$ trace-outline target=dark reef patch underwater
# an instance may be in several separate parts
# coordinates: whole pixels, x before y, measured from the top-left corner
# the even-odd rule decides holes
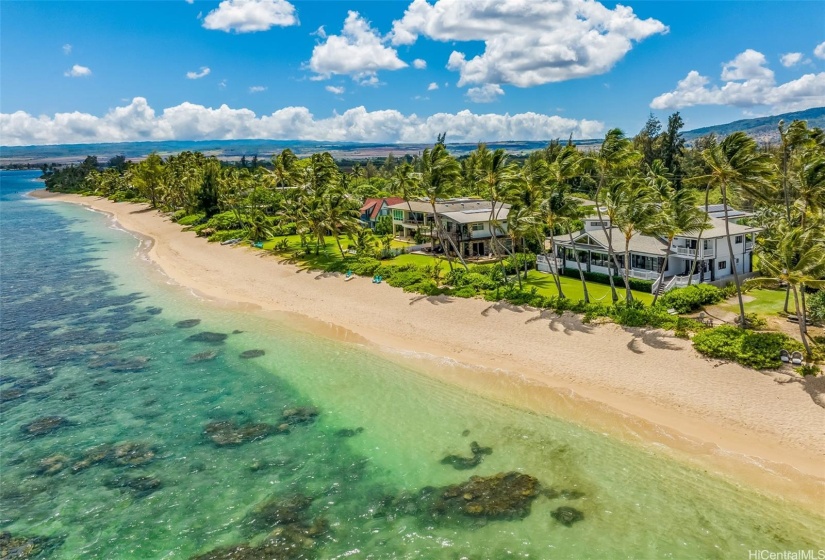
[[[710,477],[557,420],[515,410],[454,389],[360,349],[293,330],[286,319],[282,323],[210,307],[152,277],[152,269],[135,257],[136,239],[112,229],[106,217],[72,206],[24,199],[36,174],[2,172],[0,371],[0,558],[81,559],[145,558],[206,559],[416,558],[729,557],[749,548],[813,548],[820,520]]]

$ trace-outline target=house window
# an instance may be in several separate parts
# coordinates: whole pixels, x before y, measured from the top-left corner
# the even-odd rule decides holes
[[[471,226],[472,231],[482,231],[484,228],[484,224],[482,223],[472,223]]]
[[[603,225],[603,222],[599,221],[593,221],[591,222],[590,223],[591,227],[599,227]]]
[[[718,268],[719,270],[723,270],[727,268],[727,264],[726,261],[719,261],[718,264]]]
[[[451,232],[453,228],[451,227],[453,226],[452,222],[447,221],[446,224],[446,230],[447,232]]]
[[[741,244],[743,241],[743,236],[741,235],[737,235],[735,238],[735,243],[737,244]]]
[[[395,220],[402,221],[403,219],[403,210],[397,209],[392,210],[393,215],[393,219]]]

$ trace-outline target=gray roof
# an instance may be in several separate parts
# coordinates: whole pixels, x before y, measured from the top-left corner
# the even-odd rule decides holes
[[[708,217],[712,228],[702,231],[702,239],[724,238],[726,234],[725,227],[725,220],[720,218],[712,217]],[[729,230],[731,235],[742,235],[740,234],[759,232],[763,228],[754,227],[738,224],[729,220],[728,223]],[[691,232],[690,235],[681,235],[678,237],[698,238],[700,232]]]
[[[491,213],[491,203],[487,200],[471,198],[440,199],[436,203],[436,211],[441,215],[459,223],[471,223],[488,221]],[[388,206],[389,209],[397,209],[432,214],[432,206],[428,200],[417,199]],[[509,212],[510,204],[498,204],[496,214],[499,220],[506,219]]]
[[[656,256],[665,256],[667,251],[667,242],[656,237],[637,234],[632,235],[629,246],[631,252],[639,254],[644,254]],[[582,231],[574,235],[577,247],[583,247],[587,244],[579,241],[582,237],[589,236],[597,245],[606,251],[608,246],[607,237],[604,231],[600,229],[587,232]],[[625,241],[624,236],[619,229],[614,227],[611,231],[613,251],[617,253],[623,253],[625,249]],[[562,246],[573,247],[568,238],[561,239],[557,238],[557,242]]]
[[[713,204],[708,206],[708,213],[710,217],[724,219],[725,209],[725,204]],[[728,219],[739,219],[752,216],[753,213],[735,209],[729,205],[727,206],[728,214]],[[705,209],[701,205],[700,208]]]

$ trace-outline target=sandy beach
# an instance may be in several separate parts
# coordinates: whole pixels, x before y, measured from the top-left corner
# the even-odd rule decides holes
[[[422,370],[480,394],[541,413],[551,413],[601,431],[693,462],[707,469],[795,501],[825,514],[825,400],[822,383],[793,381],[788,375],[752,371],[734,364],[704,359],[687,342],[663,332],[606,325],[586,325],[574,316],[535,311],[482,301],[412,294],[359,277],[347,282],[341,276],[303,270],[261,250],[208,243],[145,206],[72,195],[57,195],[36,190],[36,197],[82,204],[113,215],[123,228],[154,240],[147,255],[171,279],[208,299],[245,305],[253,312],[287,312],[323,322],[328,335],[372,346],[383,353],[407,361],[417,355]],[[471,368],[431,366],[448,360]]]

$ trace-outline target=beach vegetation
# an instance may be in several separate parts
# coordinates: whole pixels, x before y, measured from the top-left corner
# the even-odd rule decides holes
[[[709,357],[737,362],[742,365],[756,369],[769,369],[781,367],[780,353],[783,349],[790,352],[803,350],[802,344],[783,333],[775,332],[756,332],[728,325],[724,325],[711,329],[706,329],[696,334],[693,338],[693,343],[696,350]]]
[[[673,329],[680,337],[707,330],[704,324],[679,316],[713,304],[740,317],[731,326],[769,328],[776,322],[763,323],[767,316],[794,318],[809,359],[815,354],[807,327],[823,321],[823,297],[817,290],[825,281],[825,145],[823,132],[800,121],[780,125],[781,145],[763,147],[742,133],[696,138],[689,147],[681,136],[682,120],[677,112],[664,125],[652,116],[639,134],[630,139],[619,128],[608,131],[598,148],[586,151],[557,139],[524,157],[480,144],[469,155],[456,159],[445,142],[445,133],[419,155],[371,161],[337,161],[327,152],[300,157],[286,148],[267,162],[229,163],[192,151],[164,157],[154,153],[139,163],[120,158],[102,163],[92,156],[77,165],[43,167],[47,190],[99,195],[119,201],[141,201],[170,215],[179,225],[211,241],[242,239],[303,268],[381,277],[390,285],[421,294],[482,298],[583,315],[583,321],[608,320],[629,327]],[[746,220],[762,232],[754,239],[753,267],[759,274],[745,283],[737,270],[732,283],[722,288],[692,282],[701,258],[691,260],[688,287],[652,295],[652,280],[631,277],[630,240],[638,235],[658,236],[671,252],[677,236],[697,232],[698,243],[708,226],[707,206],[719,202],[750,212]],[[438,200],[454,196],[481,198],[489,202],[487,263],[466,262],[437,212],[430,222],[412,210],[412,200],[425,200],[434,210]],[[430,251],[409,252],[411,240],[396,238],[391,216],[379,216],[371,228],[360,220],[359,208],[366,197],[398,196],[406,202],[414,227],[407,230],[416,245],[430,244]],[[591,272],[576,248],[576,234],[589,214],[597,215],[607,241],[607,274]],[[556,264],[546,274],[536,270],[537,254]],[[647,277],[665,278],[667,259],[661,259]],[[558,259],[560,242],[572,248],[567,259]],[[506,223],[496,210],[509,205]],[[736,306],[721,300],[736,296]]]

